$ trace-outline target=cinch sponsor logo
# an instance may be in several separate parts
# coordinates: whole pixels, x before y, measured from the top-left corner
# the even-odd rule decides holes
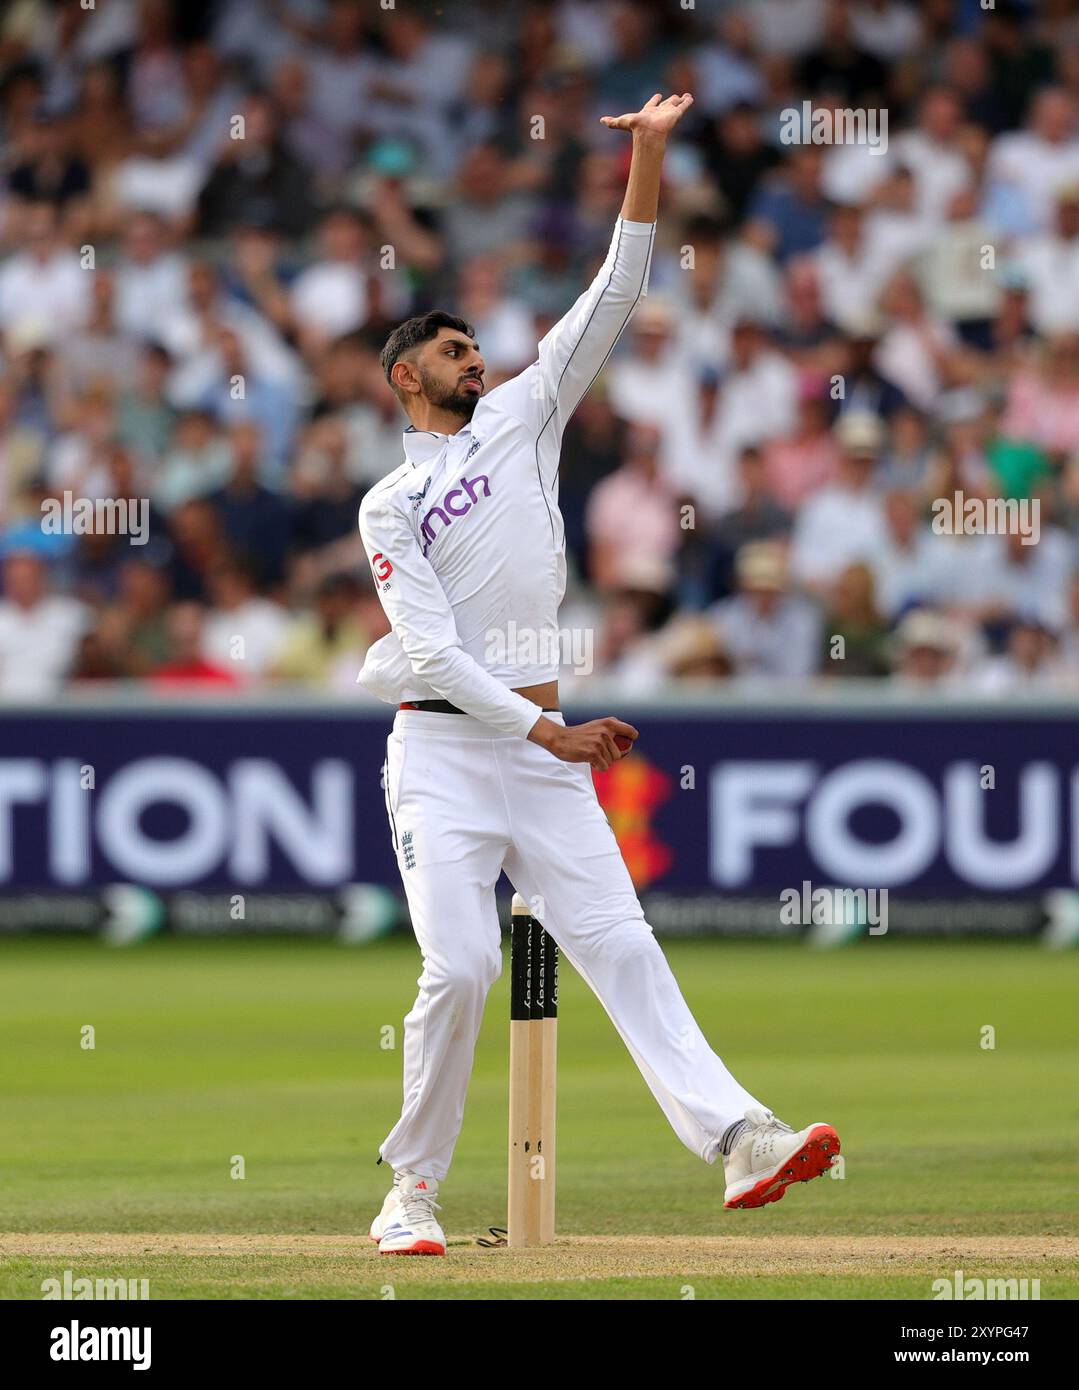
[[[458,485],[448,491],[440,504],[431,507],[424,516],[421,526],[423,545],[422,553],[426,555],[437,536],[452,524],[453,519],[465,515],[480,498],[490,496],[489,479],[482,474],[473,479],[461,478]],[[436,519],[441,519],[442,525],[438,530],[435,525]],[[481,484],[484,492],[476,495]]]

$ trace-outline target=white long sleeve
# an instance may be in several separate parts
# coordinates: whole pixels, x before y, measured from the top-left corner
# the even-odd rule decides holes
[[[360,508],[360,532],[371,563],[380,600],[414,676],[442,698],[500,731],[526,737],[541,714],[536,705],[499,682],[462,649],[450,604],[405,515],[397,508],[393,496],[369,494]],[[372,690],[384,698],[383,688]]]

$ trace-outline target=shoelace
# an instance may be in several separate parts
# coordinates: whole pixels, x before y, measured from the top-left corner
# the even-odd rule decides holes
[[[413,1191],[410,1195],[400,1195],[400,1205],[407,1225],[412,1226],[419,1223],[435,1220],[434,1212],[442,1209],[430,1192]]]
[[[753,1153],[771,1153],[777,1135],[790,1134],[794,1132],[790,1126],[771,1115],[764,1119],[750,1131],[752,1137]]]

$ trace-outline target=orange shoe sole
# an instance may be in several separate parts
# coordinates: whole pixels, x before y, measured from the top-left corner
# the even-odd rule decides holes
[[[782,1198],[787,1187],[796,1182],[805,1182],[821,1175],[830,1168],[841,1147],[839,1137],[835,1129],[829,1125],[818,1125],[813,1127],[804,1144],[784,1164],[778,1173],[761,1180],[752,1188],[730,1201],[724,1203],[725,1209],[746,1209],[757,1208]]]
[[[426,1240],[419,1240],[412,1246],[406,1249],[379,1251],[383,1255],[412,1255],[445,1256],[446,1252],[445,1247],[440,1245],[435,1242]]]

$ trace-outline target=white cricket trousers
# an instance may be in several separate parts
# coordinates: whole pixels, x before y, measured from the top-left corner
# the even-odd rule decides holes
[[[444,1179],[459,1135],[486,995],[501,972],[502,952],[494,889],[502,869],[605,1008],[676,1134],[688,1148],[711,1164],[725,1130],[759,1102],[743,1088],[707,1044],[645,919],[611,828],[599,804],[588,764],[566,764],[530,740],[499,734],[468,715],[400,710],[388,740],[384,780],[392,839],[423,961],[417,999],[404,1024],[404,1102],[401,1116],[379,1150],[389,1166]]]

